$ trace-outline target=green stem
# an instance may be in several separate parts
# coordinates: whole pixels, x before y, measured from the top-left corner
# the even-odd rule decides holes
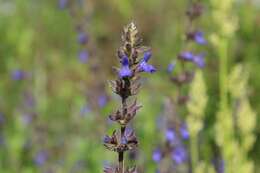
[[[119,152],[118,155],[119,169],[119,173],[124,173],[124,152]],[[121,128],[121,139],[125,131],[125,127],[123,125]]]
[[[219,55],[220,59],[219,64],[219,71],[220,75],[219,77],[220,83],[219,81],[220,89],[220,108],[225,109],[227,108],[228,104],[228,100],[227,96],[228,90],[227,86],[228,80],[227,82],[228,68],[228,61],[227,57],[228,45],[228,41],[224,38],[220,41],[219,50]]]
[[[191,136],[190,139],[190,144],[191,160],[191,168],[192,172],[195,172],[196,165],[198,161],[198,149],[197,136],[195,135],[196,136]]]

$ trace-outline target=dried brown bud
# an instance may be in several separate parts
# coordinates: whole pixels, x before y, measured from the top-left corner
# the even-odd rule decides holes
[[[129,120],[130,122],[132,118],[133,119],[136,114],[137,110],[141,108],[143,106],[137,105],[137,101],[135,100],[132,105],[128,106],[124,111],[123,109],[124,112],[121,111],[123,110],[117,110],[117,111],[109,116],[110,120],[118,122],[120,125],[124,126],[129,123]]]
[[[192,72],[187,71],[185,72],[180,74],[175,77],[173,77],[170,79],[178,85],[181,85],[186,83],[190,83],[192,80],[194,76],[194,73]]]
[[[111,137],[110,137],[107,135],[105,136],[104,141],[104,146],[108,149],[112,151],[119,152],[123,152],[125,151],[135,149],[133,148],[137,147],[138,143],[137,139],[133,130],[129,128],[127,128],[124,133],[122,137],[120,139],[120,134],[118,131],[114,131]]]
[[[187,14],[191,20],[192,20],[200,16],[201,16],[201,15],[203,11],[203,5],[200,3],[195,3],[188,9]]]

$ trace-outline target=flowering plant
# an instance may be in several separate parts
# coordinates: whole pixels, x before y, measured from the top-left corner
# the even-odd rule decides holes
[[[138,35],[138,31],[134,23],[131,23],[125,27],[122,37],[123,42],[123,46],[119,48],[118,52],[118,56],[121,66],[120,68],[116,69],[118,76],[116,80],[110,82],[113,92],[120,96],[121,100],[121,106],[116,112],[109,115],[110,120],[117,122],[120,126],[120,130],[115,130],[111,136],[107,135],[104,138],[104,144],[107,149],[114,151],[118,153],[118,165],[114,167],[105,167],[104,172],[107,173],[121,173],[125,172],[130,173],[137,173],[136,167],[125,170],[124,165],[124,152],[131,150],[137,147],[138,143],[134,130],[129,127],[129,123],[135,116],[137,112],[142,106],[138,105],[136,99],[131,104],[128,98],[137,94],[140,87],[139,78],[140,80],[140,74],[144,72],[150,73],[154,73],[156,70],[154,66],[147,64],[152,55],[149,48],[141,46],[142,39]],[[139,58],[141,54],[143,55],[141,59]]]

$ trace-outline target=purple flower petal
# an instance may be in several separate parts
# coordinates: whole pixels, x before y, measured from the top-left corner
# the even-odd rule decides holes
[[[87,37],[86,33],[82,32],[79,32],[78,35],[78,43],[81,44],[86,44],[88,40],[88,35]]]
[[[26,77],[26,73],[24,71],[20,70],[15,70],[11,73],[13,74],[11,75],[13,80],[17,80],[16,81],[25,79]]]
[[[176,138],[176,136],[174,130],[170,128],[168,128],[165,133],[166,140],[170,142],[173,142]]]
[[[122,78],[126,77],[130,77],[132,74],[132,72],[129,67],[122,67],[119,72],[119,76]]]
[[[160,162],[162,158],[162,154],[159,148],[155,150],[154,151],[152,157],[153,161],[157,163],[159,163]]]
[[[146,52],[145,51],[143,58],[144,61],[147,62],[148,62],[152,55],[150,51]]]
[[[132,74],[132,72],[130,68],[129,67],[129,61],[127,56],[124,56],[121,61],[121,64],[122,66],[119,71],[119,76],[122,78],[126,77],[130,77]]]
[[[48,156],[47,152],[43,150],[41,151],[39,151],[36,155],[34,161],[36,165],[40,166],[44,165],[47,160]]]
[[[193,56],[192,52],[186,51],[183,52],[178,56],[182,59],[188,61],[192,61],[193,60]]]
[[[124,136],[128,137],[131,136],[132,133],[134,132],[132,128],[128,127],[125,129]]]
[[[121,139],[121,144],[126,145],[128,142],[126,137],[124,135]]]
[[[84,50],[80,51],[78,56],[80,61],[83,63],[87,63],[89,56],[89,55],[88,51]]]
[[[66,8],[68,4],[68,0],[59,0],[59,8],[61,9],[65,9]]]
[[[105,143],[110,143],[112,139],[108,136],[106,136],[108,135],[104,136],[103,141]]]
[[[146,52],[145,52],[142,60],[140,61],[138,69],[140,72],[154,73],[156,71],[155,67],[147,63],[151,57],[152,55],[150,51]]]
[[[180,132],[183,139],[185,140],[189,139],[189,132],[188,132],[186,124],[183,124],[180,128]]]
[[[100,97],[99,95],[98,102],[99,107],[101,107],[101,108],[105,106],[107,102],[107,98],[106,95],[101,95]]]
[[[207,42],[204,37],[204,33],[200,31],[196,32],[195,31],[194,38],[195,42],[201,45],[203,45],[207,43]]]
[[[185,161],[186,161],[187,156],[185,148],[181,147],[176,147],[178,148],[175,148],[171,155],[172,160],[176,162],[176,164],[181,164]]]
[[[173,73],[171,72],[173,71],[175,67],[175,63],[170,63],[167,68],[167,72],[169,73]]]
[[[203,68],[205,66],[204,55],[205,54],[198,54],[200,55],[195,55],[193,59],[193,61],[199,68]]]
[[[156,72],[155,66],[154,68],[153,66],[149,64],[144,61],[140,63],[139,66],[139,70],[145,72],[149,73],[153,73]]]

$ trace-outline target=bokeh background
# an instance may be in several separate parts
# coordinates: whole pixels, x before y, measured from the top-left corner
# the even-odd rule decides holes
[[[165,99],[175,95],[176,87],[170,80],[167,71],[168,64],[175,60],[183,46],[186,21],[186,12],[189,1],[177,0],[73,0],[68,3],[56,0],[0,0],[0,153],[0,172],[7,173],[25,173],[44,172],[67,173],[86,172],[95,173],[102,172],[104,165],[113,164],[116,160],[116,154],[105,149],[102,141],[103,137],[107,132],[111,133],[118,126],[108,120],[107,116],[118,107],[119,99],[112,92],[108,86],[107,81],[117,77],[112,68],[119,65],[115,54],[121,43],[121,35],[123,27],[133,20],[137,25],[145,44],[152,47],[153,57],[150,62],[157,68],[157,73],[144,75],[143,85],[138,98],[143,107],[135,119],[132,125],[135,129],[140,142],[139,149],[127,155],[127,164],[136,163],[142,172],[155,172],[157,165],[152,158],[154,149],[164,141],[164,134],[158,126],[160,119],[163,115]],[[203,125],[199,133],[199,162],[210,167],[215,156],[215,150],[222,154],[225,162],[226,172],[239,172],[243,173],[260,172],[260,128],[259,124],[260,102],[260,77],[259,73],[260,65],[260,0],[202,0],[204,7],[204,12],[201,18],[196,22],[196,26],[203,31],[207,40],[207,45],[195,48],[206,53],[206,66],[202,70],[208,101],[205,110],[205,114],[200,120]],[[230,141],[218,147],[218,139],[221,135],[229,134],[230,129],[224,124],[219,131],[218,125],[222,122],[228,122],[236,111],[242,112],[237,126],[233,129],[245,129],[243,135],[227,136]],[[241,110],[237,106],[233,106],[232,94],[236,96],[242,93],[246,93],[246,108]],[[227,110],[221,111],[224,116],[220,116],[221,93],[222,88],[229,88]],[[239,145],[234,148],[234,143],[240,143],[249,139],[249,143],[245,150]],[[234,80],[221,81],[221,74]],[[228,46],[223,48],[223,40],[228,41]],[[227,70],[221,73],[222,66]],[[186,119],[188,115],[183,115],[182,119]],[[234,158],[240,158],[239,162]],[[199,172],[203,173],[202,168]]]

